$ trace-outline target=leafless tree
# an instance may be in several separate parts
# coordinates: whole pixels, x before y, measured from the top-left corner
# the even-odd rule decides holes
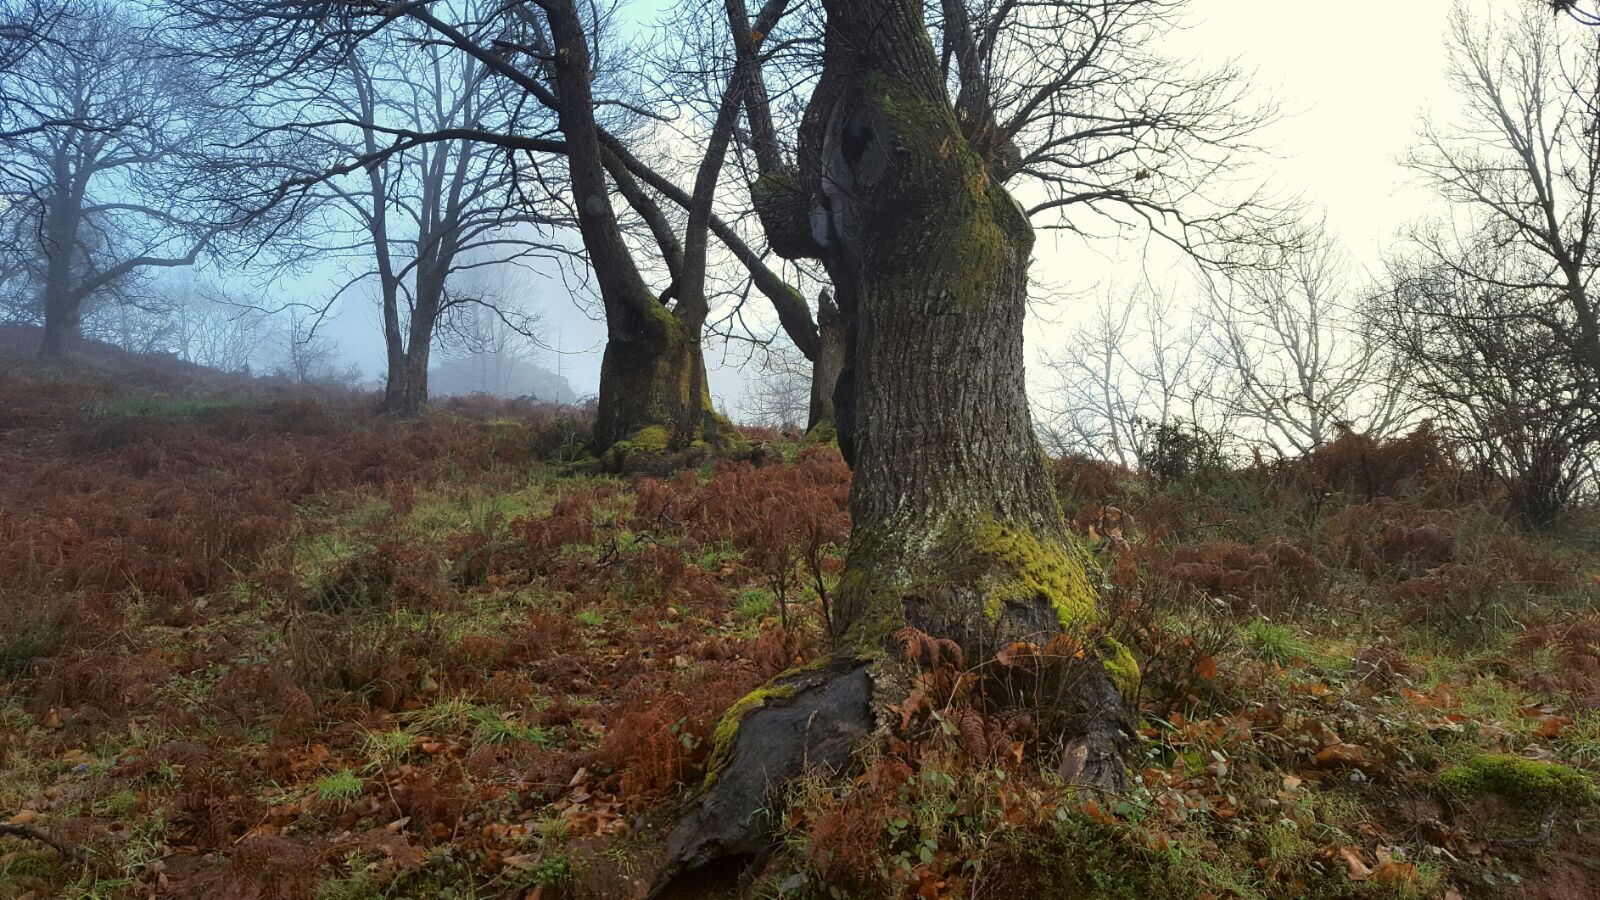
[[[755,424],[793,433],[804,431],[811,411],[813,365],[795,350],[784,347],[771,349],[761,361],[759,373],[746,381],[746,392],[742,404],[742,411],[747,420]]]
[[[322,312],[354,288],[368,287],[377,298],[386,351],[387,373],[382,412],[414,417],[427,402],[429,364],[443,326],[465,305],[490,302],[481,292],[452,290],[456,278],[486,266],[525,265],[563,251],[549,231],[559,220],[545,203],[518,201],[519,184],[505,148],[481,140],[487,135],[549,126],[509,111],[516,101],[507,84],[481,61],[434,39],[420,22],[403,17],[371,35],[344,35],[296,66],[281,66],[273,47],[259,47],[239,57],[234,46],[200,44],[199,54],[218,72],[246,78],[251,91],[239,102],[248,109],[257,147],[271,147],[278,189],[266,191],[271,200],[294,203],[319,226],[299,231],[300,252],[340,258],[349,266],[346,279],[315,305]],[[496,6],[487,0],[454,4],[478,37],[501,26],[485,18]],[[508,322],[521,319],[519,298],[500,298]],[[284,159],[286,143],[298,155]]]
[[[1160,36],[1182,24],[1185,4],[1177,0],[1051,0],[1023,3],[1000,0],[940,0],[936,29],[942,61],[962,127],[975,144],[1002,161],[999,173],[1023,200],[1037,227],[1090,234],[1154,233],[1208,262],[1225,263],[1234,249],[1276,239],[1272,231],[1283,213],[1264,193],[1241,182],[1240,152],[1254,149],[1257,132],[1277,114],[1272,105],[1253,98],[1244,72],[1231,64],[1207,70],[1161,51]]]
[[[292,307],[286,311],[287,320],[276,330],[277,353],[272,372],[275,376],[304,386],[332,386],[354,389],[360,381],[360,370],[353,364],[341,364],[336,345],[321,326],[321,318],[307,313],[301,308]]]
[[[522,177],[548,188],[549,155],[564,157],[562,185],[608,325],[608,363],[603,364],[595,443],[603,448],[648,426],[661,425],[678,440],[721,440],[727,422],[711,410],[700,343],[708,305],[705,279],[712,234],[752,273],[754,286],[780,308],[780,318],[810,321],[804,299],[766,264],[713,209],[716,187],[733,129],[733,114],[724,115],[696,149],[692,189],[685,189],[643,162],[631,141],[630,122],[653,113],[639,106],[637,90],[612,61],[629,53],[611,34],[614,9],[572,2],[494,2],[473,15],[471,5],[421,1],[399,4],[340,4],[311,0],[177,0],[190,28],[208,37],[208,54],[220,62],[262,47],[270,69],[288,72],[315,68],[326,55],[369,40],[404,21],[426,30],[430,44],[448,45],[517,89],[510,107],[519,113],[539,112],[555,123],[555,133],[523,133],[513,119],[480,129],[397,130],[389,143],[334,168],[347,174],[402,150],[444,140],[472,139],[519,154]],[[644,261],[630,238],[636,224],[650,237]],[[657,260],[668,281],[658,290],[646,277]],[[670,204],[686,212],[681,228],[665,210]],[[736,108],[737,83],[725,85],[729,108]]]
[[[453,393],[485,393],[503,397],[534,393],[544,399],[561,400],[560,391],[534,390],[536,381],[555,381],[555,375],[543,379],[535,363],[543,319],[536,311],[527,311],[517,299],[528,292],[519,268],[503,265],[495,268],[474,268],[455,280],[450,289],[453,302],[440,325],[438,342],[443,360],[440,373]]]
[[[84,11],[77,0],[0,0],[0,73],[20,71],[26,58],[45,47],[59,43],[58,28]],[[18,84],[8,79],[0,79],[0,139],[13,139],[26,135],[55,122],[48,114],[41,116],[32,108],[26,93],[17,91]],[[0,162],[0,175],[10,176],[8,170]]]
[[[1124,295],[1104,292],[1092,319],[1070,332],[1062,347],[1050,356],[1049,366],[1056,377],[1055,389],[1044,404],[1043,432],[1053,452],[1078,453],[1137,469],[1149,460],[1153,436],[1183,425],[1215,425],[1216,412],[1209,400],[1217,368],[1205,352],[1205,325],[1184,312],[1171,294],[1148,288]]]
[[[1221,375],[1216,385],[1216,401],[1253,439],[1262,440],[1280,454],[1305,454],[1321,448],[1348,430],[1383,439],[1407,422],[1411,411],[1401,361],[1378,353],[1375,340],[1360,313],[1360,297],[1351,281],[1350,262],[1320,221],[1308,229],[1307,237],[1267,248],[1252,266],[1235,268],[1223,278],[1206,280],[1212,352]]]
[[[225,372],[249,372],[261,365],[274,328],[263,299],[242,294],[236,289],[191,278],[169,280],[163,289],[173,305],[167,342],[170,352],[187,362]]]
[[[1589,36],[1577,47],[1548,15],[1528,7],[1481,23],[1459,7],[1451,16],[1450,76],[1462,103],[1458,120],[1425,123],[1409,165],[1450,205],[1449,214],[1410,227],[1389,262],[1389,284],[1373,308],[1401,362],[1419,373],[1419,388],[1469,450],[1507,481],[1525,520],[1547,526],[1585,480],[1586,464],[1600,444],[1600,310],[1590,289],[1597,262],[1594,243],[1600,210],[1600,137],[1586,100],[1595,95],[1597,58]]]
[[[191,265],[233,222],[205,200],[218,192],[199,164],[204,153],[217,145],[221,121],[201,110],[207,87],[196,73],[162,52],[148,22],[119,4],[84,2],[53,22],[50,40],[38,43],[14,66],[0,71],[14,124],[0,143],[0,164],[12,180],[6,192],[31,232],[22,257],[38,286],[44,333],[40,356],[59,358],[78,334],[85,301],[139,272]]]

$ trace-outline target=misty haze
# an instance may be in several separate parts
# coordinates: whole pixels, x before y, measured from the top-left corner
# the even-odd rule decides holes
[[[1333,7],[1225,0],[0,0],[0,898],[301,900],[642,898],[1600,898],[1600,298],[1600,4],[1589,0],[1355,0]]]

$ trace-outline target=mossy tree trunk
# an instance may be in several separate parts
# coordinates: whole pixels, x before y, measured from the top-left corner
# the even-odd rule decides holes
[[[712,409],[700,344],[704,314],[693,301],[671,308],[649,288],[626,245],[610,197],[603,145],[595,118],[591,82],[593,75],[587,33],[573,0],[554,0],[542,4],[555,52],[551,65],[559,127],[565,139],[572,193],[580,231],[605,307],[608,338],[603,358],[594,444],[601,451],[619,442],[648,435],[641,443],[660,450],[658,435],[667,434],[669,444],[685,444],[695,440],[721,441],[731,429]]]
[[[1092,627],[1098,616],[1092,561],[1068,532],[1030,416],[1024,385],[1023,327],[1033,233],[1024,214],[959,128],[920,9],[902,0],[824,0],[828,25],[824,64],[800,137],[800,170],[786,197],[782,181],[765,185],[761,219],[780,251],[822,259],[837,290],[847,349],[836,409],[841,446],[852,463],[852,539],[832,615],[835,678],[780,679],[760,705],[743,704],[715,751],[715,778],[669,843],[670,865],[690,869],[751,845],[747,767],[758,768],[767,787],[822,758],[805,732],[774,730],[798,706],[814,727],[859,725],[863,710],[825,699],[837,680],[870,677],[875,711],[894,701],[905,684],[885,653],[895,631],[908,626],[961,644],[969,661],[984,659],[1014,640],[1045,641],[1064,631]],[[1091,661],[1064,702],[1062,775],[1102,789],[1122,786],[1126,717],[1119,693],[1101,664]],[[802,197],[808,228],[792,220]]]
[[[662,449],[696,440],[718,441],[727,436],[729,426],[713,409],[707,385],[700,338],[673,312],[645,293],[648,304],[607,306],[608,338],[602,362],[598,411],[594,434],[595,447],[603,450],[623,441],[633,440],[646,449]]]

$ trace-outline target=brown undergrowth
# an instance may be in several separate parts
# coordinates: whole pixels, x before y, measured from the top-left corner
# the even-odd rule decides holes
[[[651,881],[663,823],[704,777],[717,719],[751,688],[826,653],[830,598],[848,539],[848,471],[832,448],[778,445],[757,464],[720,462],[663,478],[601,478],[567,464],[575,413],[473,400],[406,423],[370,417],[367,399],[12,376],[0,382],[0,808],[0,819],[83,850],[81,867],[40,842],[0,837],[0,896],[317,898],[638,896]],[[1509,524],[1500,499],[1457,469],[1425,432],[1387,445],[1348,439],[1310,460],[1154,480],[1087,460],[1058,463],[1065,508],[1102,563],[1104,627],[971,660],[925,633],[901,632],[892,651],[917,672],[891,733],[864,750],[856,771],[794,785],[775,820],[780,845],[743,884],[752,896],[1145,897],[1155,890],[1198,897],[1541,896],[1580,877],[1562,854],[1580,853],[1594,814],[1576,802],[1524,842],[1481,831],[1478,812],[1432,788],[1439,773],[1494,753],[1591,772],[1600,767],[1600,681],[1593,550],[1575,539],[1530,536]],[[1121,685],[1140,714],[1133,784],[1123,797],[1076,797],[1042,766],[1075,670],[1114,641],[1138,658],[1139,674]]]

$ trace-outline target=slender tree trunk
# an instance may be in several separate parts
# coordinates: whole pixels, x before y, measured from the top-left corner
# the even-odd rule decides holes
[[[958,643],[973,664],[1015,641],[1044,642],[1065,631],[1092,631],[1099,617],[1091,557],[1069,534],[1032,426],[1024,385],[1023,326],[1033,234],[1026,217],[958,126],[918,4],[895,0],[823,0],[828,23],[824,65],[801,130],[798,178],[790,185],[769,183],[762,193],[774,203],[759,212],[766,228],[806,196],[811,228],[788,223],[783,247],[822,258],[837,289],[847,346],[838,413],[841,444],[852,460],[852,537],[832,616],[834,659],[822,669],[781,678],[736,706],[719,730],[708,786],[669,838],[667,876],[762,848],[762,825],[752,814],[771,802],[772,788],[812,767],[849,765],[854,744],[887,726],[881,712],[904,697],[908,679],[891,648],[893,634],[908,627]],[[1099,788],[1121,788],[1127,724],[1120,694],[1091,648],[1066,696],[1055,697],[1066,750],[1057,765],[1064,779]]]
[[[382,313],[386,358],[386,377],[384,397],[379,406],[379,414],[393,414],[403,406],[403,398],[405,393],[406,349],[399,312],[399,286],[387,273],[386,259],[380,254],[380,277],[382,281]]]
[[[819,344],[812,362],[812,374],[808,423],[807,433],[819,439],[828,437],[836,430],[835,393],[844,366],[845,348],[845,330],[838,308],[829,291],[825,290],[819,296],[817,317]]]

